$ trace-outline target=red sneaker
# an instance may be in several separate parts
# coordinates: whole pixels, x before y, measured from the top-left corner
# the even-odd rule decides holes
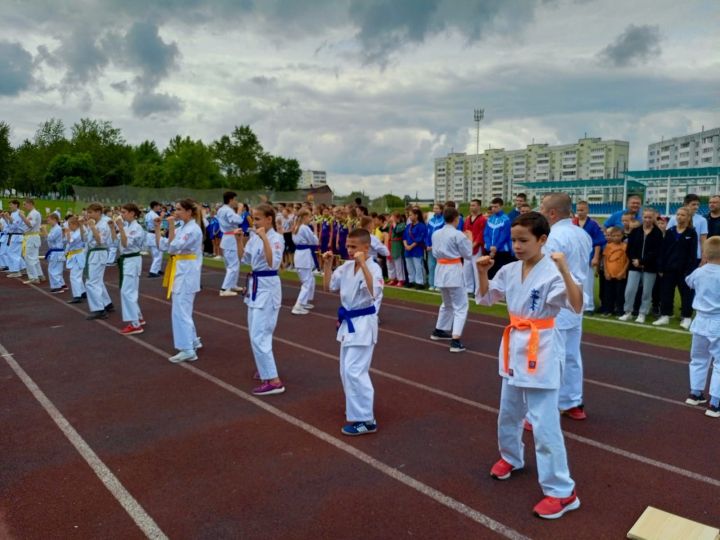
[[[575,407],[571,408],[562,412],[562,414],[574,420],[586,420],[587,416],[582,405]]]
[[[401,280],[399,280],[396,285],[398,287],[404,287],[405,282]]]
[[[557,519],[561,517],[567,512],[574,510],[580,507],[580,501],[574,491],[568,498],[557,498],[548,496],[544,498],[535,506],[533,510],[536,516],[545,519]]]
[[[523,429],[526,431],[532,432],[533,431],[533,427],[531,423],[524,419],[523,422]]]
[[[144,330],[141,326],[135,327],[130,324],[129,324],[119,332],[123,335],[128,335],[139,334],[144,332]]]
[[[387,282],[387,286],[396,286],[398,282],[394,279]]]
[[[501,480],[505,480],[511,477],[512,472],[520,469],[516,469],[509,463],[502,458],[495,463],[491,469],[490,474],[494,479]]]

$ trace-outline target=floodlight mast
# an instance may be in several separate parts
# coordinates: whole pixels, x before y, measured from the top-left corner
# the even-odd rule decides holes
[[[474,120],[476,124],[476,154],[480,155],[479,154],[479,133],[480,123],[484,117],[484,109],[474,109]]]

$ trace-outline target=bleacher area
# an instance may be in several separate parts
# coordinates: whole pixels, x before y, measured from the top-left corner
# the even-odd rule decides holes
[[[624,208],[623,204],[619,202],[613,203],[589,203],[589,211],[591,215],[596,216],[609,215]],[[664,215],[666,211],[666,207],[664,203],[657,203],[655,204],[647,204],[643,206],[655,208],[659,213]],[[674,215],[678,208],[682,206],[682,203],[670,203],[670,215]],[[706,204],[700,207],[699,213],[704,216],[709,212],[709,208]],[[575,210],[575,205],[573,205],[573,210]]]

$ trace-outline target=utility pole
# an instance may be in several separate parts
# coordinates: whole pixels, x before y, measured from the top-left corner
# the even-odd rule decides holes
[[[481,119],[482,121],[484,117],[484,109],[474,109],[474,120],[476,124],[476,154],[480,155],[479,154],[479,133]]]

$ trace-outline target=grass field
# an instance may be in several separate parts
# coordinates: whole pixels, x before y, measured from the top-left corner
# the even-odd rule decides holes
[[[70,209],[75,214],[88,203],[62,200],[35,199],[35,205],[37,210],[45,217],[48,213],[53,212],[56,208],[60,209],[62,215],[65,216]],[[1,197],[0,201],[2,201],[2,206],[3,210],[9,210],[9,202],[14,198],[10,197]],[[22,198],[17,198],[20,200],[22,209]]]

